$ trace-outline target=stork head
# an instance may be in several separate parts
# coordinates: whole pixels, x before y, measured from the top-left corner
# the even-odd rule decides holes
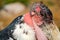
[[[33,12],[37,12],[35,14],[39,12],[40,12],[41,8],[40,7],[40,3],[33,3],[33,4],[30,11]],[[33,13],[30,14],[33,15]]]
[[[32,5],[30,13],[31,15],[31,16],[35,17],[33,16],[37,15],[41,18],[39,19],[42,20],[46,22],[47,23],[51,23],[52,18],[52,14],[49,8],[44,4],[42,3],[44,2],[36,2],[38,3],[33,3],[33,5]],[[37,19],[37,18],[36,17],[36,19]]]

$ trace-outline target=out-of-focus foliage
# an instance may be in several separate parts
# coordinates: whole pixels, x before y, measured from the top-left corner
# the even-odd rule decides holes
[[[6,4],[7,4],[15,2],[20,2],[26,5],[26,7],[29,3],[29,0],[5,0],[3,1],[5,5]]]
[[[55,4],[51,1],[47,1],[47,3],[48,5],[53,6]]]
[[[0,9],[5,5],[10,3],[19,2],[20,2],[26,6],[29,6],[27,5],[31,2],[28,0],[0,0]]]

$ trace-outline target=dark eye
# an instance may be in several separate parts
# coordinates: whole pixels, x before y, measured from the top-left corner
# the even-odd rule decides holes
[[[22,28],[22,26],[19,27]]]
[[[35,10],[32,12],[37,12]]]

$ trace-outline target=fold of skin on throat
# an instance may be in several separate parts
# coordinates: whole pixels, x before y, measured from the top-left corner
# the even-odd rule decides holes
[[[33,18],[32,20],[34,25],[35,33],[37,37],[38,40],[48,40],[46,36],[42,30],[43,29],[39,28],[39,27],[35,22]]]

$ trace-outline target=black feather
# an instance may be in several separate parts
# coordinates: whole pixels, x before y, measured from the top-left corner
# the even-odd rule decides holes
[[[17,24],[21,22],[21,18],[24,16],[20,15],[22,16],[19,16],[13,20],[11,24],[9,24],[6,28],[1,31],[0,32],[0,40],[8,40],[9,38],[10,37],[14,39],[15,40],[12,35],[12,33],[13,33],[15,28],[15,24]],[[12,31],[11,32],[11,30],[12,30]]]

